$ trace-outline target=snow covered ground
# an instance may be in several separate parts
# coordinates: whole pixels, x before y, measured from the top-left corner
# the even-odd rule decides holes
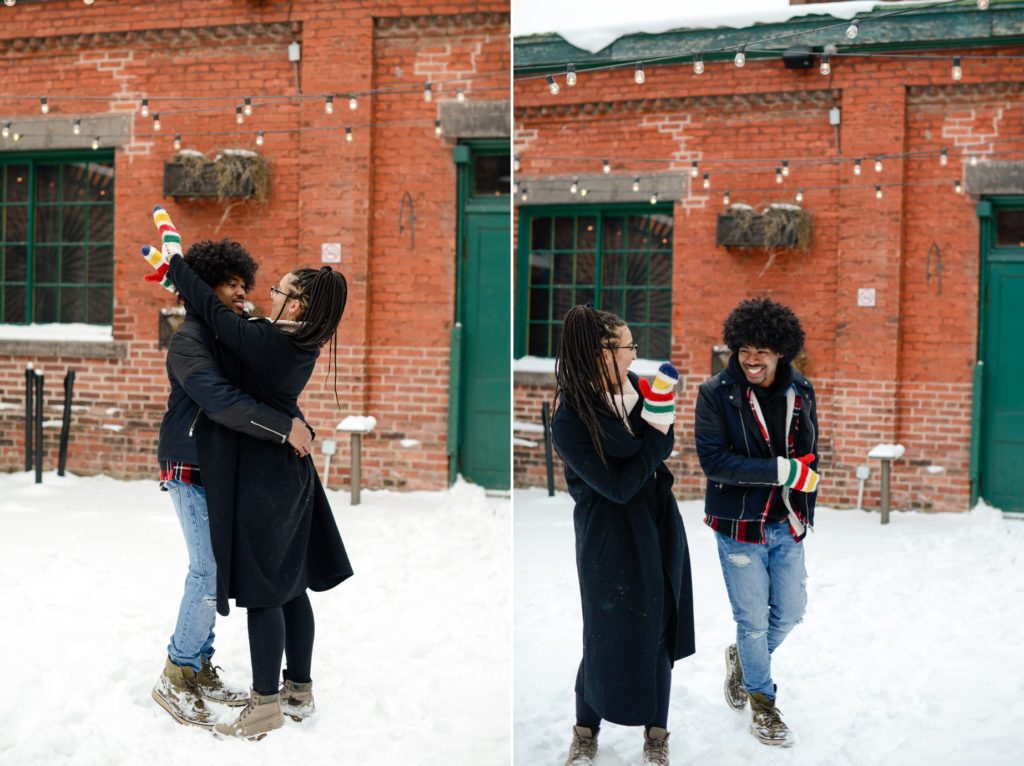
[[[798,742],[786,750],[763,747],[746,731],[750,713],[732,712],[723,700],[724,648],[735,635],[712,532],[702,524],[702,502],[681,503],[693,565],[697,654],[676,664],[669,724],[673,764],[828,766],[994,766],[1024,763],[1024,521],[1005,520],[998,511],[983,506],[964,514],[894,513],[885,528],[876,514],[820,508],[806,553],[809,578],[809,605],[806,617],[777,652],[772,670],[779,687],[779,705]],[[573,682],[580,655],[581,620],[573,551],[572,502],[566,494],[532,490],[514,492],[514,761],[517,766],[559,766],[565,760],[573,718]],[[603,725],[597,766],[639,765],[641,729]]]
[[[463,483],[444,493],[363,491],[361,506],[349,507],[347,493],[328,492],[356,575],[329,593],[311,594],[317,622],[313,672],[318,715],[301,725],[290,722],[260,742],[220,741],[203,731],[178,725],[150,697],[150,689],[161,671],[186,572],[187,554],[171,504],[153,481],[135,482],[45,474],[43,485],[34,485],[30,473],[0,475],[0,655],[4,660],[5,693],[0,698],[0,763],[21,766],[64,764],[219,764],[265,763],[452,766],[457,764],[506,765],[510,759],[510,502]],[[228,679],[246,687],[250,681],[244,610],[233,609],[229,618],[218,617],[216,663],[224,666]]]

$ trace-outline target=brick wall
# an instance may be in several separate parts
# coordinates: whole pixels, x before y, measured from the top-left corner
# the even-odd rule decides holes
[[[710,372],[710,348],[720,342],[722,321],[741,299],[765,295],[794,307],[807,332],[805,371],[818,391],[824,481],[820,502],[844,507],[857,503],[855,470],[875,443],[902,442],[907,458],[894,464],[892,488],[896,507],[959,511],[968,507],[972,369],[976,359],[979,277],[978,226],[973,199],[953,193],[953,178],[963,178],[964,151],[984,157],[1017,160],[1024,156],[1024,103],[1020,70],[998,61],[972,61],[962,83],[951,83],[948,62],[849,58],[824,78],[816,71],[785,70],[779,61],[750,61],[742,71],[726,63],[708,64],[706,74],[696,78],[689,64],[652,67],[642,88],[634,85],[627,69],[581,73],[578,85],[551,97],[541,79],[515,84],[515,150],[521,158],[520,182],[597,171],[600,163],[570,158],[610,157],[613,174],[625,177],[685,169],[696,159],[711,174],[712,190],[691,186],[675,203],[672,360],[683,373],[675,457],[670,462],[680,497],[700,497],[704,482],[693,451],[692,406],[698,385]],[[715,246],[715,215],[723,210],[722,191],[731,189],[731,200],[759,207],[772,202],[793,202],[796,188],[806,188],[803,206],[813,214],[814,234],[810,253],[728,250]],[[538,402],[551,396],[551,382],[519,372],[514,395],[516,420],[539,422]],[[515,447],[514,469],[517,486],[544,483],[541,448]],[[805,158],[865,157],[863,176],[854,177],[851,162],[800,164]],[[871,461],[873,474],[866,487],[865,506],[878,507],[878,461]],[[920,156],[886,160],[881,175],[871,169],[875,154],[921,152]],[[857,307],[857,289],[875,287],[876,306]],[[788,158],[792,175],[777,186],[773,167]],[[715,158],[762,160],[760,165],[714,163]],[[912,183],[885,188],[880,201],[873,194],[874,183]],[[841,125],[831,127],[828,117],[832,106],[841,108]],[[949,167],[939,164],[939,147],[949,146]],[[933,244],[942,252],[941,291]]]
[[[454,316],[457,195],[452,149],[457,137],[436,137],[433,124],[441,103],[462,86],[468,100],[508,98],[508,3],[337,3],[313,0],[260,4],[239,0],[193,1],[164,6],[159,14],[129,2],[20,4],[5,14],[0,43],[5,81],[0,93],[0,117],[39,118],[38,104],[2,95],[50,93],[52,121],[116,113],[130,117],[129,136],[115,154],[115,281],[114,340],[124,358],[54,357],[56,346],[36,345],[26,355],[9,343],[0,359],[0,402],[15,408],[0,408],[0,470],[23,468],[23,370],[29,361],[46,372],[47,408],[62,398],[61,380],[66,369],[76,369],[76,404],[68,464],[71,471],[130,477],[153,475],[158,428],[167,396],[163,351],[157,348],[157,313],[174,299],[140,281],[149,268],[136,254],[138,244],[155,241],[149,206],[161,200],[163,163],[173,157],[173,134],[182,133],[183,146],[212,154],[224,147],[255,148],[255,130],[267,131],[262,152],[271,162],[272,186],[268,205],[223,205],[207,200],[162,200],[187,240],[228,237],[243,242],[261,265],[252,299],[262,309],[270,308],[267,288],[292,268],[319,263],[321,243],[340,242],[350,300],[337,337],[337,404],[327,348],[299,404],[322,439],[329,437],[338,421],[350,414],[376,416],[379,426],[363,445],[363,475],[366,485],[439,489],[448,481],[447,445],[449,333]],[[162,131],[154,134],[151,119],[139,116],[136,98],[201,94],[254,98],[255,113],[241,128],[234,124],[234,102],[165,102],[160,106]],[[338,96],[333,115],[325,115],[322,100],[262,102],[260,97],[382,89],[391,93],[361,97],[355,112]],[[407,191],[416,206],[415,252],[398,232],[400,201]],[[332,486],[348,481],[348,436],[342,436],[331,470]],[[423,82],[458,77],[460,82],[436,87],[433,103],[422,101]],[[58,429],[46,429],[47,467],[54,465]],[[286,49],[294,39],[302,44],[302,62],[290,64]],[[98,99],[71,101],[56,98],[69,93]],[[353,127],[354,142],[344,142],[344,127]],[[188,137],[190,132],[226,135]]]

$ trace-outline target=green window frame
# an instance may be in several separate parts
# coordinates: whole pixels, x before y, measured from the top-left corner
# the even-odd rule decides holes
[[[640,357],[662,359],[670,357],[671,335],[673,248],[673,213],[671,204],[653,205],[593,205],[520,207],[516,283],[515,356],[555,356],[564,315],[571,307],[585,302],[620,316],[628,323]]]
[[[0,154],[0,324],[55,323],[113,324],[114,224],[114,151]]]

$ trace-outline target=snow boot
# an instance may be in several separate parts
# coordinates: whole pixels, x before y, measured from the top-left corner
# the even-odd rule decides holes
[[[669,766],[669,749],[668,745],[669,731],[659,727],[650,727],[645,733],[645,740],[643,748],[643,766]]]
[[[218,723],[213,728],[215,734],[224,737],[230,736],[255,740],[263,739],[269,731],[283,727],[283,719],[280,702],[280,694],[261,695],[253,690],[246,706],[233,723]]]
[[[752,716],[750,731],[762,744],[786,747],[793,745],[793,735],[781,718],[781,714],[775,704],[775,700],[771,699],[760,693],[754,692],[749,695],[751,704]]]
[[[197,674],[199,690],[202,696],[207,700],[230,706],[241,706],[248,703],[248,693],[244,690],[227,686],[219,677],[218,671],[222,669],[218,666],[213,666],[209,658],[201,657],[201,671]]]
[[[152,698],[171,715],[179,723],[207,729],[213,728],[214,720],[211,711],[206,705],[199,690],[197,674],[191,667],[175,665],[168,656],[163,671],[152,691]]]
[[[300,683],[285,678],[280,694],[282,713],[299,722],[311,716],[315,711],[315,707],[312,692],[312,681]]]
[[[743,687],[742,670],[736,645],[732,644],[727,647],[725,656],[727,672],[724,688],[726,702],[733,710],[742,711],[746,706],[749,695]]]
[[[597,732],[592,732],[589,727],[573,726],[573,739],[565,766],[592,766],[597,753]]]

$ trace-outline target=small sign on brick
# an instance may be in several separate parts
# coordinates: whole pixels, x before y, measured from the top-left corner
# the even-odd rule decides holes
[[[322,243],[321,248],[321,263],[341,263],[341,243]]]

